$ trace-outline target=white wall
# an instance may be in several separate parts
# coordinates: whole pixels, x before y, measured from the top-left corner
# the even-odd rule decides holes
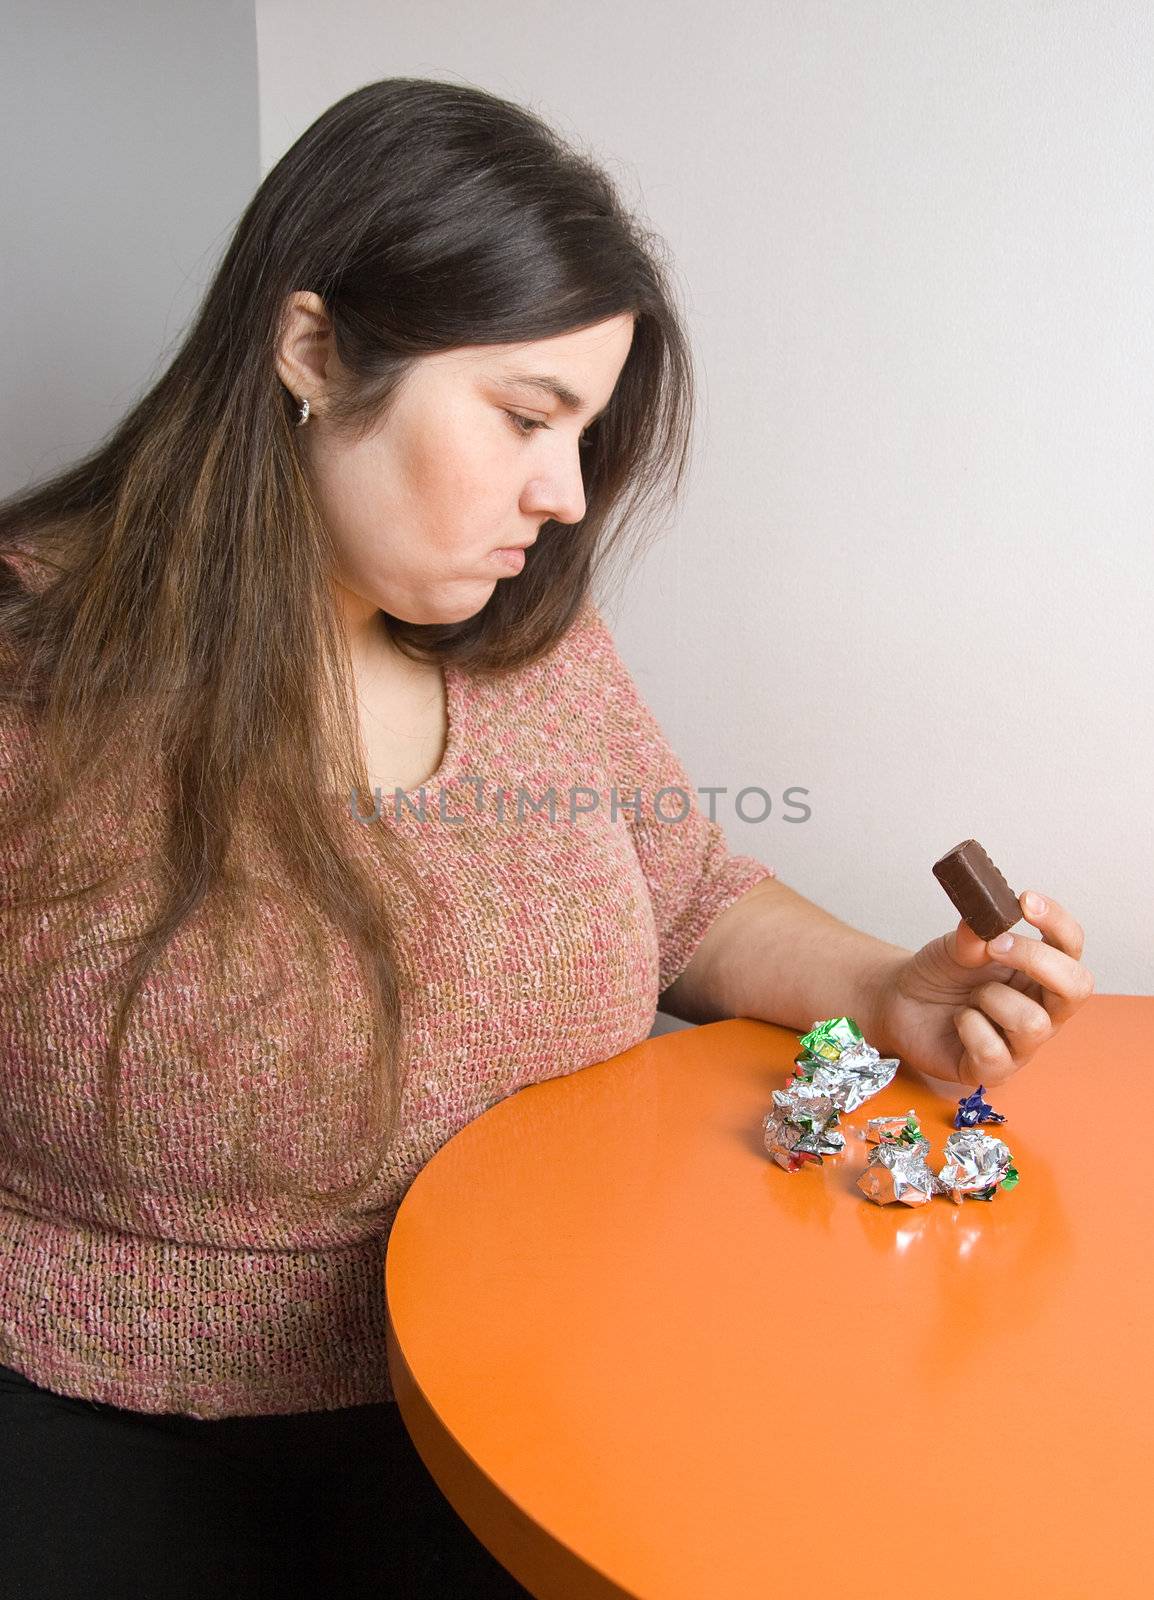
[[[175,344],[199,300],[230,231],[259,179],[256,89],[256,35],[251,0],[202,0],[195,5],[142,5],[125,0],[3,0],[0,60],[0,215],[3,219],[0,289],[4,307],[3,382],[0,386],[0,495],[11,494],[89,451],[167,364],[166,347]]]
[[[6,0],[0,94],[5,334],[0,493],[10,492],[94,444],[165,361],[258,177],[325,106],[363,81],[400,72],[474,82],[529,104],[591,143],[673,246],[697,354],[703,406],[695,480],[666,537],[610,612],[624,652],[697,783],[731,787],[719,809],[733,845],[775,864],[786,881],[853,923],[914,947],[954,922],[928,867],[937,854],[967,834],[981,838],[1017,887],[1039,886],[1076,910],[1101,990],[1154,993],[1153,677],[1154,287],[1154,10],[1138,0],[857,0],[700,9],[689,5],[472,6],[460,1],[257,1],[236,0],[152,8],[115,0]],[[765,823],[737,821],[732,793],[760,784],[777,802]],[[781,792],[804,786],[813,815],[800,826],[784,820]]]
[[[697,784],[762,785],[776,800],[767,822],[741,824],[726,796],[718,804],[732,844],[776,865],[784,880],[850,922],[912,948],[953,926],[954,913],[929,871],[934,858],[967,835],[983,842],[1017,889],[1035,886],[1071,907],[1087,929],[1086,957],[1103,991],[1154,993],[1153,754],[1154,424],[1154,7],[1117,0],[920,0],[718,6],[588,3],[571,7],[352,0],[257,0],[263,171],[332,100],[369,79],[402,73],[471,82],[526,103],[593,144],[673,246],[698,358],[703,404],[695,480],[670,531],[610,613],[623,651]],[[791,825],[778,798],[791,783],[808,788],[812,817]]]

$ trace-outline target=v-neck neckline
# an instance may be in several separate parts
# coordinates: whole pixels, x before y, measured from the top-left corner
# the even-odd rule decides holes
[[[381,789],[382,806],[387,798],[391,802],[396,795],[418,804],[421,792],[446,786],[456,777],[461,758],[467,696],[467,674],[449,662],[439,662],[444,691],[446,726],[445,744],[440,761],[435,771],[421,782],[403,790],[396,785]],[[340,791],[337,795],[348,807],[358,798],[349,791]],[[377,798],[374,790],[372,797],[374,804]]]

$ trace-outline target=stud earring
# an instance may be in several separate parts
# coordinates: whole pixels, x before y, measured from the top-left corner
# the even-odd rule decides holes
[[[300,426],[307,422],[310,414],[310,403],[307,397],[300,401],[300,405],[297,425]]]

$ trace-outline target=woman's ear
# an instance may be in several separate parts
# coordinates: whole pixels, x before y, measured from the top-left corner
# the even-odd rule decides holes
[[[332,324],[319,295],[311,291],[293,291],[285,300],[275,360],[279,379],[298,401],[308,397],[312,413],[318,410],[317,399],[322,396],[337,358],[332,333]]]

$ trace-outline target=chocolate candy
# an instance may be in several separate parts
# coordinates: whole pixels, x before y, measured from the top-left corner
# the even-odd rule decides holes
[[[1000,872],[977,841],[970,839],[959,844],[933,864],[933,872],[961,916],[981,939],[994,939],[1022,919],[1022,911],[1017,898]]]

